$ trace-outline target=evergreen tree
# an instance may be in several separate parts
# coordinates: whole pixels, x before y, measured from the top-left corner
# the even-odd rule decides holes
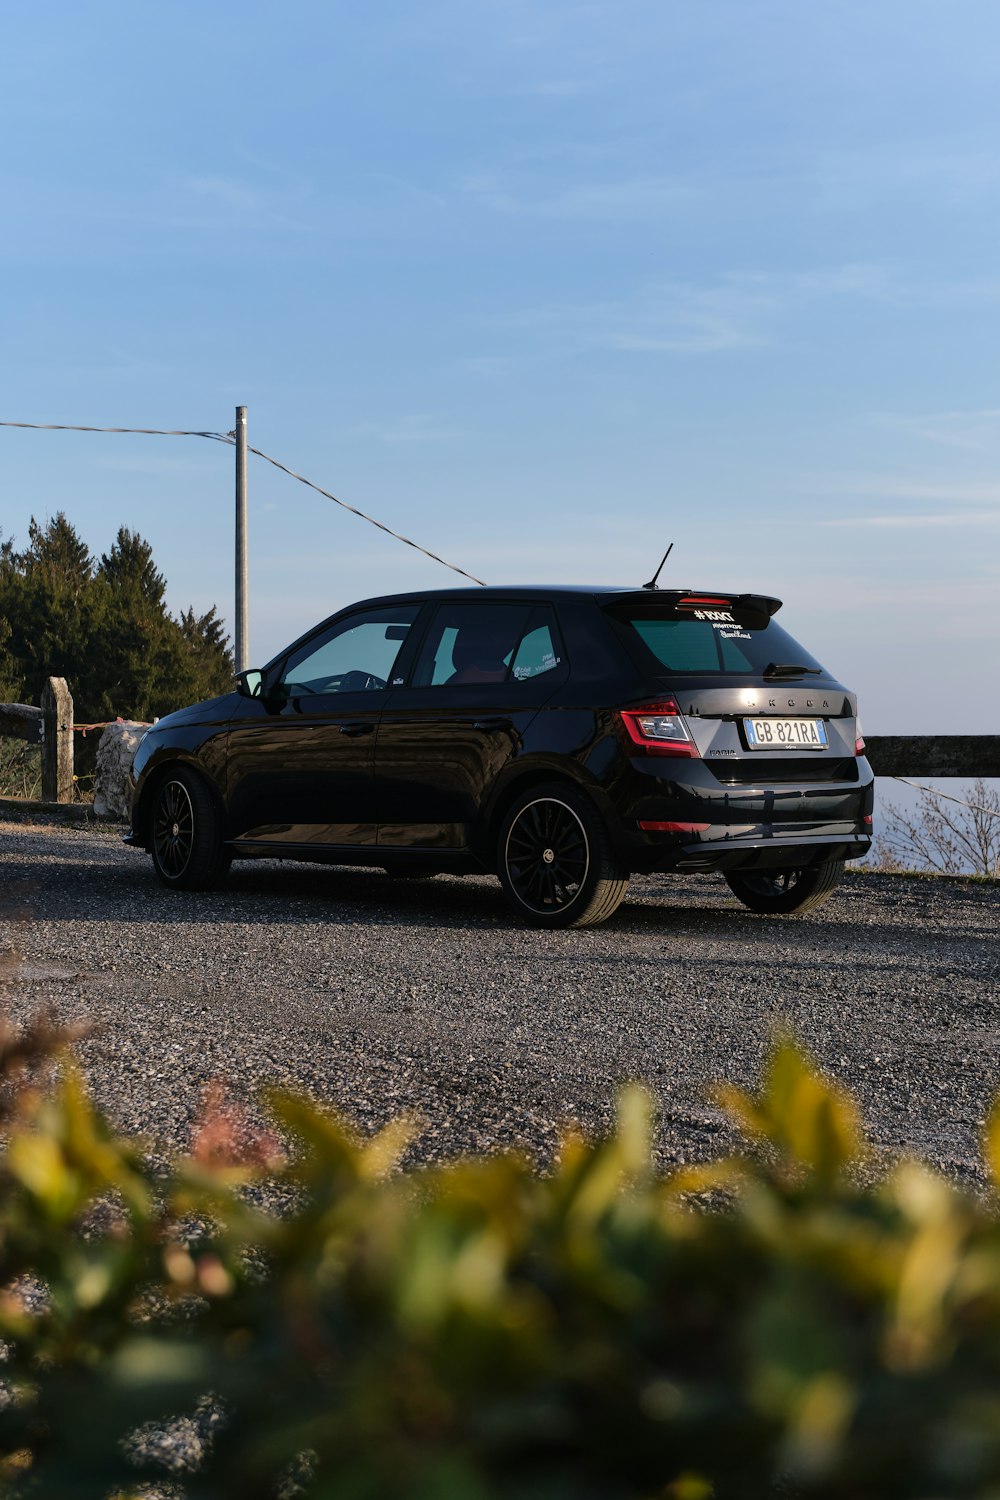
[[[165,603],[166,581],[155,565],[150,545],[139,534],[120,527],[114,544],[95,566],[88,549],[62,511],[44,526],[31,519],[28,546],[19,553],[10,540],[0,544],[0,701],[36,702],[47,676],[64,676],[73,692],[77,722],[98,722],[120,716],[148,721],[194,701],[228,691],[232,686],[233,662],[223,625],[214,607],[199,617],[191,608],[175,620]]]
[[[165,578],[156,568],[153,561],[151,545],[138,534],[121,526],[111,551],[101,557],[99,572],[118,596],[130,595],[162,610],[166,586]]]
[[[177,624],[168,613],[164,602],[165,580],[153,563],[151,546],[138,535],[122,527],[110,552],[102,556],[96,575],[107,591],[109,605],[95,641],[102,665],[102,680],[94,717],[111,718],[119,714],[144,720],[165,714],[184,700],[185,668],[183,639]]]
[[[78,703],[92,703],[100,673],[94,650],[94,636],[107,607],[106,591],[96,578],[89,550],[61,511],[44,527],[31,518],[28,547],[20,553],[7,543],[0,573],[0,614],[10,626],[9,650],[15,664],[24,701],[35,703],[48,676],[65,676]]]
[[[192,699],[196,700],[224,693],[232,688],[235,671],[235,664],[223,622],[218,616],[216,607],[212,606],[204,615],[196,616],[193,607],[180,614],[180,629],[187,648],[187,661],[192,674]]]

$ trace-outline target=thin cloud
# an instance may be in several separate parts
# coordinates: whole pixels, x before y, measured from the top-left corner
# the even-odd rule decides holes
[[[620,223],[622,218],[637,219],[659,218],[665,213],[687,212],[705,196],[705,188],[686,177],[655,176],[580,183],[570,187],[555,188],[536,177],[512,181],[496,175],[467,178],[461,186],[464,193],[492,211],[509,216],[546,218],[557,220],[587,219]]]
[[[819,210],[840,211],[886,205],[887,201],[916,196],[925,201],[931,193],[938,209],[944,204],[965,204],[983,200],[994,201],[1000,181],[1000,163],[995,152],[975,140],[946,145],[934,140],[918,141],[911,140],[867,145],[864,150],[830,152],[818,162],[811,176],[813,192]]]
[[[931,503],[950,501],[963,505],[1000,505],[1000,483],[991,480],[959,481],[948,479],[917,479],[904,475],[825,474],[807,476],[799,480],[799,487],[813,494],[860,497],[875,500],[899,500],[910,503],[924,501]]]
[[[846,528],[895,528],[900,529],[946,527],[992,527],[1000,525],[1000,511],[995,512],[941,513],[907,513],[828,518],[818,520],[815,524],[825,527]]]
[[[983,452],[1000,446],[1000,407],[921,414],[905,414],[883,413],[875,417],[878,423],[938,445],[970,452]]]
[[[630,298],[587,303],[552,303],[491,320],[494,327],[533,333],[536,346],[546,345],[550,355],[563,356],[599,349],[639,354],[716,354],[774,343],[783,320],[816,300],[880,296],[885,282],[885,272],[877,266],[850,263],[839,266],[814,268],[785,276],[752,272],[735,272],[711,283],[663,282],[640,287]]]

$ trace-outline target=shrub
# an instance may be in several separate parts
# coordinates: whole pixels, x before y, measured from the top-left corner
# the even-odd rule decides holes
[[[973,874],[992,879],[1000,878],[1000,790],[980,778],[974,782],[966,800],[925,787],[921,789],[917,808],[907,812],[892,802],[886,805],[884,827],[876,844],[876,866],[887,873],[911,870],[934,872],[947,875]]]
[[[12,738],[0,738],[0,797],[41,798],[41,755],[40,748]]]
[[[68,1062],[51,1088],[24,1076],[50,1053],[54,1038],[40,1029],[0,1040],[0,1074],[11,1094],[0,1174],[0,1334],[6,1342],[9,1395],[0,1412],[0,1489],[8,1496],[70,1497],[149,1494],[154,1448],[128,1436],[198,1409],[214,1434],[200,1471],[183,1480],[182,1494],[238,1500],[296,1494],[354,1500],[582,1500],[723,1497],[987,1497],[1000,1487],[1000,1225],[994,1208],[909,1161],[866,1186],[856,1169],[867,1152],[854,1105],[787,1041],[775,1047],[759,1097],[725,1088],[719,1098],[755,1145],[739,1157],[658,1177],[651,1170],[648,1099],[636,1088],[622,1094],[614,1136],[594,1144],[569,1134],[549,1176],[510,1156],[408,1173],[392,1170],[410,1134],[400,1123],[365,1141],[300,1097],[269,1096],[288,1154],[216,1100],[187,1156],[158,1169],[106,1126]],[[271,1217],[252,1201],[265,1177],[289,1206]],[[1000,1163],[1000,1121],[987,1130],[988,1161]]]

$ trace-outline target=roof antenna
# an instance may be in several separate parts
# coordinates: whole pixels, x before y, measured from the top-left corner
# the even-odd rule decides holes
[[[671,542],[659,566],[653,576],[651,580],[644,584],[642,588],[654,590],[658,588],[657,581],[659,576],[675,543]]]

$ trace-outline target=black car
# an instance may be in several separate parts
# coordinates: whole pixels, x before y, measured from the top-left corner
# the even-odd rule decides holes
[[[144,738],[134,759],[131,844],[151,852],[159,879],[169,887],[192,890],[217,884],[235,857],[274,857],[383,867],[395,876],[494,871],[517,914],[533,924],[554,927],[600,923],[618,908],[632,872],[675,870],[721,873],[742,903],[760,913],[797,913],[818,905],[834,887],[847,861],[867,853],[872,835],[873,779],[858,726],[856,699],[774,621],[781,601],[767,596],[686,590],[531,586],[443,591],[371,599],[339,612],[291,645],[263,669],[240,674],[235,692],[164,717]]]

